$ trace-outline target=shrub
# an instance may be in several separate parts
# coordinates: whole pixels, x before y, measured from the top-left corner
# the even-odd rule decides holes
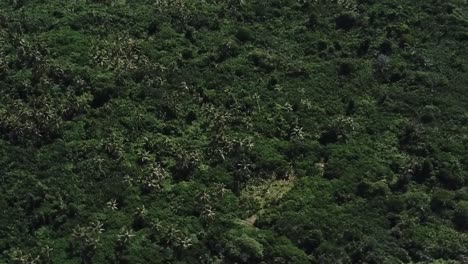
[[[339,133],[336,128],[331,128],[322,133],[319,139],[320,144],[325,145],[335,143],[337,143],[339,139]]]
[[[272,71],[276,68],[277,64],[276,60],[270,55],[262,51],[255,51],[250,54],[249,55],[249,59],[254,65],[267,71],[267,72],[271,72]]]
[[[321,230],[309,230],[305,233],[303,238],[300,242],[301,248],[304,248],[308,253],[313,252],[313,250],[317,248],[323,240],[323,235]]]
[[[351,61],[341,61],[338,66],[338,74],[343,76],[347,76],[351,74],[352,73],[354,69],[353,65]]]
[[[219,29],[219,21],[213,17],[213,15],[208,13],[204,13],[199,11],[191,14],[188,24],[198,30],[202,28],[206,28],[211,30],[215,30]]]
[[[353,28],[356,25],[357,21],[357,20],[354,13],[348,12],[338,15],[335,19],[335,24],[337,29],[349,30]]]
[[[239,53],[239,45],[234,41],[229,40],[229,41],[224,42],[221,46],[218,47],[218,57],[217,61],[220,62],[221,62],[229,58],[237,56]]]
[[[309,29],[311,30],[315,30],[318,25],[318,16],[314,13],[312,13],[309,17],[307,21],[305,26]]]
[[[453,193],[449,191],[441,189],[434,192],[432,196],[431,203],[431,209],[436,212],[441,212],[444,210],[449,209],[453,206],[453,202],[452,201],[454,197]]]
[[[468,201],[462,201],[456,206],[453,218],[453,222],[456,226],[459,229],[465,231],[463,230],[468,230]]]
[[[316,46],[319,51],[323,51],[327,49],[329,45],[328,46],[328,42],[324,40],[319,40],[316,45]]]
[[[192,50],[188,49],[184,49],[181,54],[183,59],[188,60],[193,58],[193,54]]]
[[[363,56],[367,54],[369,50],[371,42],[371,40],[367,38],[360,43],[358,48],[357,51],[357,55],[359,56]]]
[[[437,172],[437,177],[442,184],[447,188],[452,189],[458,189],[462,187],[465,182],[465,178],[462,172],[458,171],[453,172],[450,168],[446,167],[444,167]]]
[[[390,40],[386,39],[380,44],[379,49],[379,51],[383,54],[387,55],[391,55],[393,52],[393,44]]]
[[[404,198],[407,210],[411,210],[413,214],[418,216],[422,218],[426,217],[428,215],[430,208],[430,196],[427,194],[423,192],[409,192],[404,194]]]
[[[294,263],[301,264],[310,263],[310,257],[303,252],[303,251],[296,247],[289,241],[285,239],[282,239],[286,242],[282,242],[284,243],[278,245],[274,245],[273,252],[277,254],[274,255],[274,261],[272,262],[264,262],[267,263],[273,263],[277,264],[284,263]],[[278,255],[280,256],[275,256]]]
[[[250,29],[243,27],[241,28],[239,28],[235,34],[235,36],[239,41],[244,42],[250,41],[254,39],[252,31]]]
[[[343,173],[341,164],[340,164],[334,160],[330,161],[326,164],[324,172],[323,177],[330,180],[339,178],[341,177]]]
[[[160,30],[160,21],[156,20],[154,20],[150,22],[148,26],[147,31],[149,35],[153,35],[159,32]]]
[[[345,112],[347,116],[352,115],[356,112],[356,107],[357,109],[355,101],[351,98],[348,102],[347,106],[346,107]]]
[[[387,199],[386,204],[389,211],[395,213],[399,213],[405,209],[405,204],[401,197],[397,196],[392,196]]]
[[[356,192],[356,194],[362,197],[370,198],[378,196],[384,196],[389,194],[390,190],[388,186],[385,182],[380,182],[382,181],[371,183],[372,182],[362,181],[357,185]]]
[[[434,121],[439,115],[440,114],[440,110],[438,107],[431,105],[427,105],[422,109],[420,118],[421,122],[426,123],[430,123]]]
[[[239,234],[239,231],[236,230],[229,233],[227,242],[225,246],[228,254],[232,257],[240,260],[245,263],[249,263],[253,262],[254,263],[263,258],[264,254],[264,249],[262,244],[253,238],[244,233],[245,234]]]
[[[420,183],[423,182],[434,175],[433,171],[434,171],[433,165],[430,159],[425,159],[422,165],[418,165],[416,169],[415,167],[415,180]]]

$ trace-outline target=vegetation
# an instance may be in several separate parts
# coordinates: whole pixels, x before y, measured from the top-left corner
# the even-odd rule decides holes
[[[468,263],[468,111],[468,2],[463,0],[204,0],[74,0],[0,0],[0,263],[398,263]]]

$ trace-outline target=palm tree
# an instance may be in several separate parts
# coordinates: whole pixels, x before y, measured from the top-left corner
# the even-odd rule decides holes
[[[92,263],[92,259],[99,244],[100,240],[100,236],[104,230],[103,225],[100,221],[95,221],[89,226],[82,227],[78,225],[73,231],[72,236],[72,248],[75,253],[79,255],[83,264]]]
[[[221,183],[217,183],[215,186],[215,187],[217,191],[220,195],[221,197],[225,197],[224,196],[228,191],[228,189],[227,189],[225,184]]]
[[[137,206],[136,211],[134,214],[133,227],[136,229],[140,229],[144,227],[147,223],[148,217],[148,212],[144,205],[140,206],[142,207],[138,207]]]
[[[121,228],[119,233],[117,236],[117,240],[119,245],[124,246],[128,245],[128,244],[132,238],[136,236],[132,230],[125,226]]]
[[[203,191],[203,192],[199,194],[198,199],[200,201],[204,204],[206,204],[210,202],[210,198],[211,198],[210,194],[209,194],[205,191]]]
[[[209,222],[210,222],[215,219],[216,214],[214,209],[209,205],[206,205],[201,213],[201,217],[204,221]]]
[[[40,257],[41,256],[34,257],[30,254],[26,254],[24,253],[20,250],[14,250],[14,251],[10,253],[10,257],[14,264],[34,264],[39,263]]]
[[[183,239],[182,239],[180,243],[184,249],[186,249],[192,246],[192,239],[188,237],[187,237]]]
[[[164,231],[164,227],[158,219],[155,219],[155,220],[151,222],[150,227],[151,225],[151,230],[159,232],[163,232]]]
[[[261,112],[260,104],[259,103],[260,97],[258,93],[255,93],[252,97],[256,102],[258,108],[258,112]]]
[[[181,231],[177,229],[173,226],[171,225],[165,233],[164,238],[165,238],[165,242],[169,245],[173,245],[178,246],[181,240],[180,238],[181,234]]]
[[[51,255],[53,250],[53,248],[52,248],[47,245],[45,245],[45,246],[41,248],[41,254],[40,254],[42,262],[45,263],[52,263],[52,259]]]
[[[291,134],[291,138],[296,139],[300,139],[300,140],[304,139],[304,135],[303,128],[301,127],[295,126],[292,130]]]
[[[157,163],[154,163],[149,166],[148,172],[143,175],[144,176],[139,179],[139,181],[142,185],[142,190],[145,192],[150,192],[152,191],[161,189],[162,185],[164,181],[168,176],[168,174],[165,170],[161,165]]]
[[[106,203],[107,207],[112,210],[114,210],[112,211],[118,210],[118,206],[117,201],[116,199],[111,199],[110,201]]]
[[[120,229],[119,235],[118,233],[117,236],[117,243],[115,247],[115,256],[118,261],[118,263],[122,263],[123,257],[129,245],[131,240],[135,235],[132,230],[125,226]]]
[[[140,148],[137,152],[138,157],[138,161],[142,164],[145,164],[149,162],[154,160],[154,159],[150,152],[146,150],[141,150]]]

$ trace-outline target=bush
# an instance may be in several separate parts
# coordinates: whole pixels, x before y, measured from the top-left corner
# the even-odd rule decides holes
[[[339,139],[339,131],[336,131],[338,130],[334,128],[330,128],[322,133],[319,139],[320,144],[325,145],[330,144],[337,143]]]
[[[348,12],[347,13],[343,13],[339,15],[335,18],[335,24],[337,29],[349,30],[353,28],[356,25],[357,21],[357,20],[354,13]]]
[[[426,123],[430,123],[434,121],[438,117],[440,113],[440,109],[437,107],[432,105],[428,105],[424,107],[421,112],[420,117],[421,122]]]
[[[321,230],[308,230],[304,236],[302,240],[300,243],[301,248],[304,248],[306,252],[310,253],[318,247],[323,240],[323,235]]]
[[[371,40],[367,38],[360,43],[357,50],[357,54],[358,56],[362,56],[366,55],[369,51],[371,43]]]
[[[434,169],[431,160],[427,159],[426,158],[422,164],[423,165],[419,165],[414,169],[415,173],[414,175],[416,181],[421,183],[430,178],[433,176],[434,176]]]
[[[387,207],[390,212],[399,213],[405,209],[405,204],[403,200],[400,196],[392,196],[388,198],[386,202]]]
[[[258,262],[257,261],[263,258],[264,254],[264,248],[262,244],[253,238],[246,234],[239,234],[239,231],[232,231],[228,236],[228,240],[225,246],[228,254],[235,259],[239,259],[244,263]]]
[[[329,47],[329,43],[327,41],[323,40],[319,40],[316,44],[317,50],[320,51],[324,51]]]
[[[377,182],[373,182],[373,183],[365,181],[361,181],[357,186],[356,190],[356,194],[362,197],[369,198],[380,196],[385,196],[389,194],[390,190],[387,184],[386,183],[381,181]]]
[[[252,41],[254,39],[252,31],[250,29],[243,27],[241,28],[239,28],[235,34],[235,36],[239,41],[244,42]]]
[[[330,180],[340,178],[342,175],[343,174],[342,169],[342,164],[340,164],[334,160],[331,160],[326,164],[324,172],[323,177]]]
[[[314,13],[312,13],[309,17],[307,21],[305,26],[309,29],[311,30],[315,30],[318,25],[318,16]]]
[[[269,54],[262,51],[255,51],[248,55],[249,60],[256,66],[259,68],[263,69],[268,72],[270,72],[274,70],[277,66],[277,61],[270,55]]]
[[[393,44],[390,40],[386,39],[381,43],[379,47],[379,51],[383,54],[387,55],[391,55],[393,52]]]
[[[353,65],[351,61],[341,61],[338,66],[338,74],[343,76],[347,76],[351,74],[352,73],[354,69]]]
[[[465,182],[465,178],[462,172],[458,171],[457,172],[453,172],[450,168],[444,168],[440,169],[437,175],[437,177],[442,184],[447,188],[452,189],[457,189],[462,188]]]
[[[160,21],[156,20],[154,20],[150,22],[148,26],[147,31],[149,35],[153,35],[159,32],[160,30],[160,23],[161,25]]]
[[[463,230],[463,231],[468,230],[468,201],[462,201],[456,206],[453,218],[453,222],[456,226],[458,229]]]
[[[306,254],[306,253],[294,245],[290,240],[285,237],[273,237],[268,240],[270,246],[271,254],[268,255],[269,259],[264,262],[267,263],[275,263],[273,264],[290,263],[301,264],[310,263],[310,258]],[[310,233],[317,231],[315,230]]]
[[[427,194],[423,192],[419,192],[415,191],[416,192],[409,192],[404,194],[404,198],[407,210],[410,210],[412,214],[413,214],[422,218],[426,217],[428,215],[430,208],[430,196]]]
[[[181,54],[183,59],[188,60],[193,58],[193,54],[192,50],[188,49],[184,49]]]
[[[434,192],[432,196],[431,203],[431,209],[436,212],[441,212],[445,210],[450,209],[454,206],[452,201],[454,197],[453,193],[449,191],[441,189]]]
[[[220,62],[221,62],[229,58],[237,56],[239,54],[240,50],[239,46],[236,42],[229,40],[222,44],[218,49],[218,57],[217,61]]]

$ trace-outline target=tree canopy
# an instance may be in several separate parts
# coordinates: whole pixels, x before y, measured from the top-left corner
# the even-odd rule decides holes
[[[468,1],[461,0],[131,0],[1,0],[0,9],[0,263],[296,263],[468,263]]]

